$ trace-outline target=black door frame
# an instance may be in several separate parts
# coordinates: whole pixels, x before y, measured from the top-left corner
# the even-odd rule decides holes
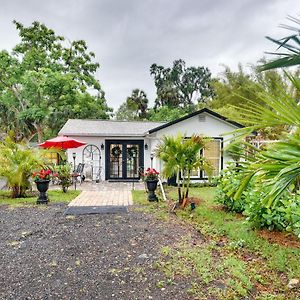
[[[127,156],[126,145],[129,144],[134,144],[138,145],[139,149],[139,168],[142,169],[144,168],[144,140],[137,140],[117,139],[107,139],[109,140],[105,140],[105,180],[117,180],[121,181],[128,180],[136,180],[140,179],[140,175],[138,178],[133,178],[127,177]],[[122,144],[122,178],[110,178],[110,145],[113,144]]]

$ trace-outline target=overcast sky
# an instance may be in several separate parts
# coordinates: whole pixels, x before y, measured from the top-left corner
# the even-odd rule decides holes
[[[254,63],[264,55],[264,51],[274,51],[274,46],[265,39],[266,34],[273,37],[281,37],[289,33],[277,26],[282,23],[289,23],[286,19],[287,15],[299,17],[300,9],[300,0],[155,0],[49,0],[45,1],[37,0],[0,0],[0,41],[2,49],[11,49],[18,41],[17,33],[12,22],[14,18],[28,26],[34,19],[42,22],[55,30],[57,34],[63,35],[71,40],[82,39],[86,40],[90,49],[95,52],[97,60],[101,67],[97,75],[105,92],[110,106],[117,108],[131,93],[132,89],[139,88],[145,91],[152,103],[155,97],[155,87],[149,73],[149,68],[152,63],[170,66],[175,59],[184,59],[188,65],[201,66],[207,66],[216,77],[222,70],[222,64],[226,64],[235,70],[239,61],[245,64]]]

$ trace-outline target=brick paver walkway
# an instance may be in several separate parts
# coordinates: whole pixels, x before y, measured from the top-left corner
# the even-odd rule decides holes
[[[69,203],[69,206],[77,206],[75,207],[82,206],[128,206],[133,204],[131,190],[127,190],[123,189],[125,190],[103,191],[82,191],[80,195],[75,198],[74,200]]]

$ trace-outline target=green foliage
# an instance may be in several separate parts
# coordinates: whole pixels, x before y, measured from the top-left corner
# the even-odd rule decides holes
[[[152,121],[162,121],[169,122],[177,119],[184,116],[185,115],[189,112],[182,108],[172,108],[167,106],[163,106],[159,108],[154,110],[155,109],[151,109],[149,112],[149,120]]]
[[[270,53],[279,57],[260,66],[260,70],[265,71],[263,70],[268,70],[278,68],[288,67],[298,65],[300,64],[300,32],[299,28],[300,20],[296,18],[289,16],[288,19],[299,26],[297,28],[293,26],[285,25],[280,26],[286,29],[295,33],[287,36],[278,40],[268,37],[266,38],[276,44],[277,48],[281,52],[274,53]],[[285,51],[287,52],[282,52]]]
[[[5,140],[0,143],[0,176],[6,178],[8,186],[12,192],[12,198],[24,197],[26,190],[30,189],[31,185],[29,180],[32,174],[33,170],[39,167],[42,167],[45,161],[42,155],[40,150],[36,149],[31,149],[23,143],[16,143],[9,136]]]
[[[174,60],[172,68],[166,68],[153,63],[150,68],[150,73],[153,77],[157,91],[157,97],[155,101],[155,109],[165,106],[172,107],[193,107],[195,99],[198,102],[206,102],[213,94],[213,90],[211,86],[211,74],[208,68],[202,67],[187,67],[183,60]]]
[[[217,208],[214,201],[215,188],[190,188],[190,195],[201,199],[201,205],[192,212],[182,210],[177,212],[178,224],[174,216],[169,214],[167,205],[162,202],[153,204],[148,202],[145,191],[133,191],[133,201],[146,211],[155,215],[165,214],[166,221],[172,221],[173,225],[184,225],[184,236],[181,241],[165,245],[161,250],[161,256],[155,266],[164,273],[165,277],[161,281],[163,286],[170,282],[183,285],[184,281],[190,283],[189,292],[192,298],[205,299],[209,297],[213,299],[238,299],[250,297],[257,299],[299,299],[299,291],[295,289],[290,290],[286,288],[287,278],[296,278],[300,277],[299,260],[300,250],[288,244],[283,246],[269,241],[259,235],[257,230],[252,229],[249,222],[237,215]],[[166,191],[169,198],[173,198],[177,193],[177,189],[168,187]]]
[[[219,181],[216,193],[215,200],[225,206],[228,210],[244,214],[253,226],[259,228],[267,228],[270,230],[276,230],[293,232],[300,237],[300,196],[286,191],[281,195],[272,207],[268,207],[263,203],[262,199],[266,198],[270,193],[270,188],[266,185],[257,184],[253,178],[250,183],[237,199],[234,196],[241,185],[244,175],[241,167],[237,167],[233,164],[223,171]]]
[[[93,62],[95,54],[87,50],[86,42],[82,40],[68,42],[61,36],[56,35],[53,30],[38,22],[33,22],[31,26],[26,27],[15,21],[14,23],[19,33],[21,41],[16,45],[11,53],[4,50],[0,52],[0,87],[1,129],[7,132],[12,129],[16,132],[19,139],[25,138],[29,139],[37,133],[40,142],[43,138],[43,134],[50,128],[55,135],[68,118],[77,118],[92,117],[103,117],[108,118],[110,109],[107,107],[105,99],[99,83],[94,76],[100,64]],[[94,90],[95,97],[88,92]]]
[[[251,72],[247,73],[241,64],[240,64],[237,72],[232,71],[229,67],[225,66],[225,69],[221,76],[218,80],[214,80],[213,84],[215,95],[212,100],[208,104],[209,107],[214,110],[230,119],[238,121],[244,125],[250,125],[251,123],[241,112],[241,108],[249,108],[248,103],[259,104],[265,108],[270,106],[263,101],[264,95],[268,95],[268,97],[278,98],[285,94],[287,89],[291,89],[291,92],[294,92],[289,81],[287,76],[283,73],[274,70],[262,73],[259,73],[255,67],[251,68]],[[278,138],[284,130],[284,126],[278,125],[280,126],[272,127],[260,128],[259,132],[263,137],[270,138]]]
[[[292,232],[300,238],[300,196],[296,194],[291,194],[287,192],[282,195],[278,200],[275,206],[270,208],[263,205],[261,199],[269,192],[268,188],[261,187],[258,189],[247,189],[244,193],[245,210],[243,214],[247,217],[247,220],[251,222],[252,225],[258,228],[267,228],[270,230],[275,230]]]
[[[239,168],[237,168],[235,164],[231,163],[233,164],[228,165],[226,169],[221,172],[220,177],[218,181],[215,199],[217,202],[225,206],[228,210],[237,212],[239,213],[244,211],[246,203],[244,198],[240,198],[236,200],[233,199],[233,195],[238,189],[240,185],[243,178],[242,172],[238,172]]]
[[[156,156],[161,159],[164,163],[163,168],[163,175],[167,177],[171,177],[175,174],[177,179],[178,189],[178,195],[179,203],[181,203],[184,198],[188,197],[188,194],[190,183],[191,170],[204,169],[209,173],[211,172],[211,169],[205,158],[200,155],[200,150],[204,148],[206,143],[208,140],[198,135],[194,135],[190,138],[185,139],[183,135],[179,134],[176,136],[164,136],[160,144],[157,148],[156,152]]]
[[[63,192],[67,192],[68,187],[72,185],[72,179],[71,174],[72,168],[70,164],[67,163],[63,165],[58,165],[54,167],[54,170],[57,174],[57,176],[59,183],[62,187]]]
[[[131,96],[128,97],[126,101],[122,104],[121,105],[116,113],[116,116],[117,120],[143,120],[148,118],[148,101],[146,93],[143,91],[138,89],[134,89],[132,92]]]
[[[261,103],[249,99],[246,104],[238,109],[242,119],[247,119],[249,126],[235,132],[235,137],[245,135],[248,133],[270,127],[284,126],[290,134],[281,137],[281,141],[272,144],[257,153],[255,161],[248,165],[244,172],[244,177],[241,181],[239,187],[235,193],[233,199],[246,202],[245,213],[250,221],[257,226],[275,229],[293,231],[299,236],[299,205],[300,169],[299,165],[300,157],[300,115],[299,102],[300,82],[298,78],[299,73],[297,72],[293,75],[285,73],[292,85],[294,91],[291,95],[287,93],[281,88],[277,89],[278,95],[265,91],[260,94]],[[299,39],[297,35],[293,35],[280,41],[271,40],[281,47],[287,49],[288,53],[279,53],[280,58],[262,66],[260,70],[267,70],[280,67],[295,65],[300,63],[299,56]],[[298,24],[300,23],[296,19],[290,18]],[[299,36],[299,29],[292,28],[296,30]],[[293,41],[296,45],[292,45]]]

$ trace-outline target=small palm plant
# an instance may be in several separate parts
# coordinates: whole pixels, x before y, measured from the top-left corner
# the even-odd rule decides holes
[[[191,171],[199,169],[204,169],[209,174],[211,174],[211,167],[201,154],[201,149],[203,149],[208,140],[198,135],[194,135],[190,138],[185,138],[183,135],[179,134],[176,136],[164,136],[156,151],[156,156],[164,162],[162,174],[166,177],[172,177],[175,173],[178,191],[178,198],[180,205],[183,201],[183,199],[188,197],[191,178]]]
[[[4,141],[0,143],[0,176],[6,178],[8,187],[12,190],[12,198],[17,198],[25,196],[26,191],[31,187],[30,181],[29,180],[32,174],[32,171],[37,168],[43,166],[45,160],[41,154],[41,151],[37,149],[31,149],[23,143],[15,143],[11,137],[7,137]]]

